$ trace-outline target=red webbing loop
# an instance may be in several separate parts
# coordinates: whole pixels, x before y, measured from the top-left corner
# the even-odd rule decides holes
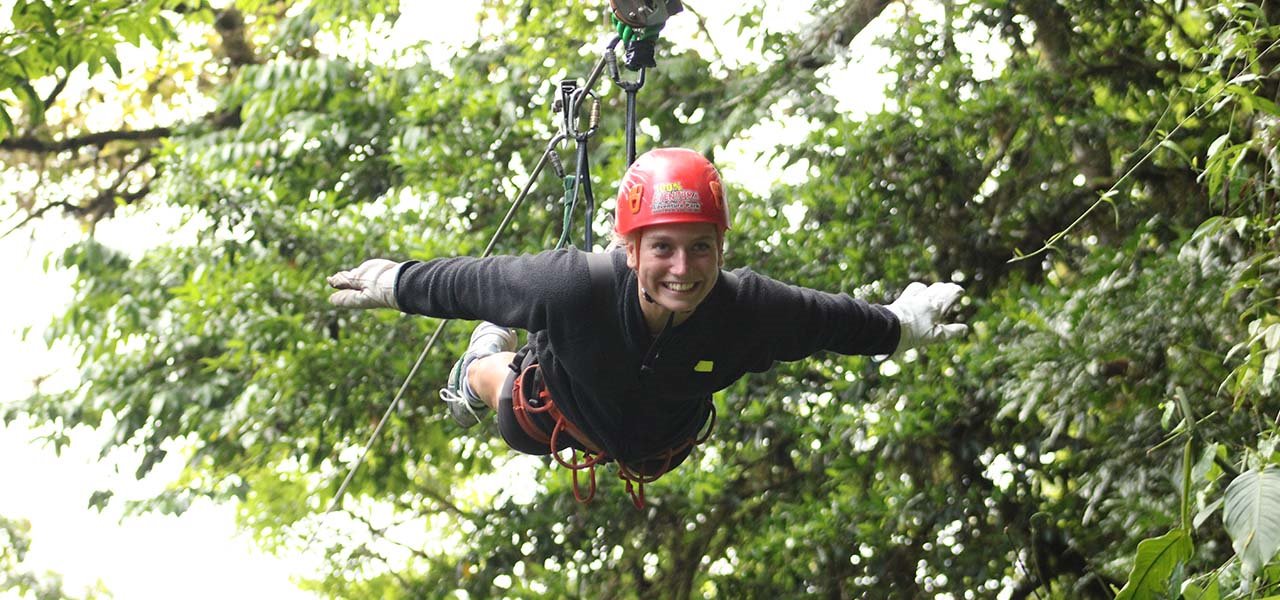
[[[653,474],[646,475],[640,473],[633,468],[620,462],[618,464],[619,472],[619,476],[625,480],[632,481],[643,484],[648,483],[652,483],[669,471],[670,465],[675,455],[679,454],[692,445],[692,441],[690,440],[675,448],[665,451],[665,461],[662,467]]]
[[[551,436],[549,446],[552,455],[561,466],[574,470],[579,470],[593,467],[608,456],[603,452],[583,451],[584,462],[576,462],[577,449],[567,446],[560,448],[558,442],[560,433],[567,430],[567,421],[562,415],[558,415],[555,427]],[[570,461],[566,461],[559,455],[559,451],[564,448],[571,449]]]
[[[550,440],[546,434],[534,424],[528,414],[544,412],[549,409],[549,405],[544,403],[541,407],[530,406],[527,402],[522,391],[523,374],[516,378],[512,395],[512,408],[518,424],[526,434],[539,443],[549,444]]]
[[[585,504],[593,499],[597,489],[597,481],[595,467],[607,458],[607,454],[602,451],[565,418],[544,386],[538,392],[538,405],[531,405],[525,395],[524,380],[533,370],[539,367],[535,364],[528,367],[516,378],[512,392],[512,407],[520,426],[530,437],[539,442],[547,444],[555,461],[572,472],[573,480],[573,492],[576,500]],[[529,413],[547,413],[556,421],[550,438],[529,417]],[[583,451],[583,458],[580,462],[577,457],[579,450],[570,446],[560,447],[560,434],[567,431],[578,442],[590,449]],[[589,487],[585,497],[581,490],[579,474],[583,469],[589,472]],[[567,448],[571,451],[568,461],[560,455],[560,451]]]
[[[596,462],[591,462],[588,469],[590,488],[585,498],[580,494],[579,472],[584,469],[569,467],[572,474],[573,490],[574,497],[579,503],[586,504],[593,499],[597,489],[596,470],[595,468]],[[571,457],[576,457],[577,450],[571,449]],[[553,452],[553,456],[557,456]],[[565,463],[561,462],[562,466]]]
[[[622,479],[626,482],[626,491],[631,498],[634,506],[639,510],[643,509],[645,505],[644,482],[636,482],[636,487],[633,489],[633,481],[625,478]]]
[[[537,392],[536,404],[531,404],[526,396],[525,378],[532,373],[536,377],[537,364],[531,364],[515,378],[512,393],[512,408],[518,423],[525,433],[538,442],[547,444],[552,456],[558,464],[572,472],[573,491],[576,501],[585,504],[592,500],[597,490],[596,466],[611,458],[566,418],[556,405],[544,384]],[[715,406],[711,404],[708,422],[704,431],[676,446],[637,462],[646,463],[660,458],[664,460],[661,468],[645,474],[621,461],[616,461],[619,478],[625,482],[627,493],[638,510],[645,507],[645,484],[654,482],[668,472],[675,457],[691,447],[705,443],[714,429],[717,418]],[[532,421],[529,414],[547,413],[556,423],[549,437]],[[580,450],[569,445],[560,446],[560,436],[564,431],[588,449]],[[579,471],[588,471],[588,488],[585,497],[581,490]],[[571,450],[566,460],[559,452],[565,449]],[[577,456],[581,450],[582,460]]]

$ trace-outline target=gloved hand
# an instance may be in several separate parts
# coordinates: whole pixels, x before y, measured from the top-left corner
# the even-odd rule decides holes
[[[354,269],[336,273],[325,280],[330,286],[339,290],[330,296],[329,302],[334,305],[345,308],[361,309],[376,308],[399,308],[395,298],[395,287],[399,270],[402,263],[384,259],[372,259],[364,262]]]
[[[951,283],[934,283],[928,286],[918,282],[912,282],[893,303],[886,307],[897,316],[901,326],[901,336],[897,351],[950,339],[965,334],[969,326],[959,323],[944,324],[939,322],[943,316],[960,297],[964,290],[958,285]]]

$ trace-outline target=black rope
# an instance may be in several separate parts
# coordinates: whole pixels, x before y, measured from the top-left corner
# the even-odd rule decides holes
[[[577,142],[577,169],[575,185],[578,190],[574,196],[584,198],[585,202],[584,235],[584,250],[590,252],[593,247],[593,218],[595,211],[595,205],[590,176],[590,167],[588,157],[588,139],[584,137]]]
[[[636,107],[637,92],[644,86],[646,77],[646,69],[639,69],[639,76],[637,80],[629,81],[623,79],[617,63],[617,58],[613,51],[613,45],[611,45],[604,58],[612,82],[626,94],[626,119],[624,128],[626,144],[626,168],[634,162],[636,155],[636,130],[637,126]]]

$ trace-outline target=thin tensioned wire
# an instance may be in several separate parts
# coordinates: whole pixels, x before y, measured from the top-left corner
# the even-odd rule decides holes
[[[379,438],[391,414],[396,410],[403,395],[430,351],[451,319],[443,319],[428,340],[399,389],[370,436],[359,458],[351,468],[338,489],[326,512],[332,512],[338,509],[345,493],[356,473],[371,450],[375,441]],[[513,218],[516,211],[527,196],[538,176],[547,163],[549,155],[554,151],[556,144],[563,140],[563,135],[557,134],[548,144],[541,157],[530,174],[525,186],[517,196],[481,255],[482,258],[490,255],[497,242]]]
[[[1228,80],[1228,85],[1224,85],[1217,91],[1180,120],[1175,127],[1162,137],[1160,141],[1153,146],[1119,178],[1090,206],[1065,228],[1052,236],[1037,250],[1028,254],[1016,256],[1006,262],[1012,263],[1028,259],[1041,254],[1049,250],[1102,204],[1109,201],[1114,195],[1119,186],[1144,164],[1178,131],[1192,118],[1198,116],[1201,111],[1229,89],[1230,83],[1248,72],[1260,58],[1280,45],[1280,40],[1276,40],[1264,50],[1260,52],[1235,76]],[[1141,150],[1144,145],[1152,139],[1153,135],[1148,135],[1146,140],[1135,152]],[[1173,101],[1170,97],[1170,107]]]
[[[396,410],[405,391],[432,348],[451,319],[443,319],[427,342],[387,409],[379,420],[365,445],[361,455],[350,469],[331,501],[326,513],[334,511],[338,509],[345,494],[356,473],[365,460],[389,419],[390,415]],[[560,132],[549,141],[521,191],[513,201],[509,209],[491,237],[480,257],[489,256],[519,208],[528,195],[539,175],[545,167],[558,144],[565,139],[565,132]],[[605,67],[605,56],[602,56],[593,69],[584,88],[589,90],[599,78]],[[605,54],[612,54],[615,42],[610,44]],[[574,108],[578,108],[578,102],[575,102]]]

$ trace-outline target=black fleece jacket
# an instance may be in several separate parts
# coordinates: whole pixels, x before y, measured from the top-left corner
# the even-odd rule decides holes
[[[566,416],[617,460],[630,461],[646,459],[696,434],[710,413],[709,395],[727,387],[747,372],[765,372],[777,361],[797,361],[824,349],[843,354],[890,354],[896,349],[900,336],[899,322],[888,309],[841,294],[832,294],[782,283],[746,269],[734,270],[735,279],[720,277],[711,293],[688,319],[655,338],[649,333],[640,308],[635,273],[627,267],[624,251],[613,252],[613,290],[593,290],[585,253],[568,248],[531,255],[478,258],[461,257],[409,263],[401,269],[394,295],[403,312],[437,317],[487,321],[528,331],[550,393]]]

